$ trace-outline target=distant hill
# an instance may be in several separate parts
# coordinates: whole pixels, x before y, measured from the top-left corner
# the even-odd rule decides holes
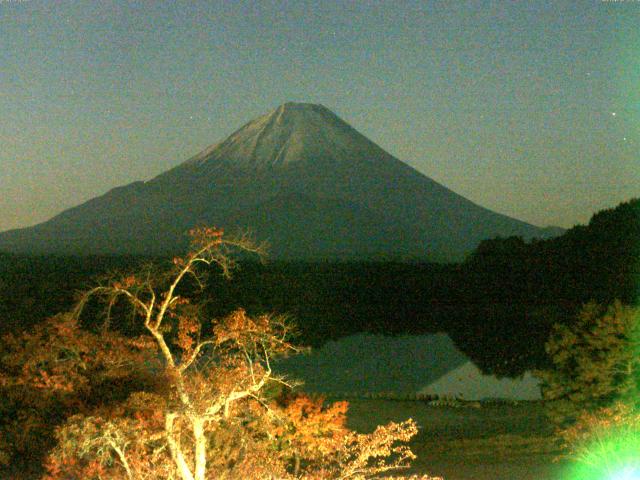
[[[485,371],[506,375],[518,374],[527,369],[543,366],[546,358],[544,345],[554,323],[571,323],[583,304],[592,300],[607,306],[616,299],[628,304],[640,304],[640,199],[632,199],[613,208],[600,211],[593,215],[588,225],[575,226],[559,237],[527,243],[520,238],[513,237],[483,241],[462,267],[464,283],[459,301],[473,306],[473,313],[463,321],[449,323],[448,330],[457,346]]]
[[[509,294],[517,299],[540,300],[552,298],[573,303],[593,300],[607,304],[617,298],[626,303],[639,301],[640,269],[640,199],[632,199],[613,208],[602,210],[593,215],[588,225],[578,225],[568,230],[561,236],[541,241],[527,242],[515,237],[482,241],[466,263],[467,269],[485,277],[478,282],[490,288],[502,286],[494,289],[505,295]],[[480,289],[477,293],[482,297],[488,296]]]
[[[184,250],[187,242],[186,231],[197,224],[217,225],[228,230],[251,229],[259,240],[267,240],[272,246],[272,257],[283,259],[425,259],[443,261],[461,260],[484,239],[516,235],[527,239],[557,235],[561,229],[544,229],[488,210],[451,191],[392,156],[321,105],[286,103],[273,111],[248,123],[225,140],[208,148],[187,161],[147,182],[137,182],[118,188],[62,213],[39,225],[0,233],[0,250],[24,253],[113,254],[166,254]]]

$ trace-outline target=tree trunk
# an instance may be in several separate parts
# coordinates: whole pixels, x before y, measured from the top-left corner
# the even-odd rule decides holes
[[[206,438],[204,432],[204,419],[200,418],[193,418],[192,421],[194,438],[195,440],[195,471],[194,480],[205,480],[206,470]]]
[[[174,413],[167,413],[165,420],[165,430],[170,451],[179,474],[182,480],[195,480],[193,475],[185,459],[180,447],[179,440],[176,441],[173,430],[173,424],[176,414]]]

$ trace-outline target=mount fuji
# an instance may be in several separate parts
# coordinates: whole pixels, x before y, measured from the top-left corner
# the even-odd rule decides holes
[[[460,260],[482,240],[498,236],[547,237],[561,233],[561,229],[539,227],[493,212],[466,199],[405,164],[362,135],[324,106],[300,103],[286,103],[269,113],[249,122],[223,141],[210,147],[179,165],[146,182],[139,181],[114,189],[35,226],[0,233],[0,250],[20,253],[110,254],[169,254],[183,251],[189,242],[185,232],[197,224],[213,225],[232,231],[249,229],[258,240],[266,240],[270,245],[270,257],[280,259],[413,259],[443,261]]]

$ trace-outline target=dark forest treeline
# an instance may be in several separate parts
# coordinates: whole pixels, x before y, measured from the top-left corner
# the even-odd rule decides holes
[[[243,263],[230,282],[212,275],[205,295],[207,315],[218,316],[240,306],[252,313],[267,312],[287,313],[295,319],[300,329],[300,342],[318,346],[326,340],[362,331],[393,334],[447,331],[459,347],[483,369],[503,375],[518,374],[527,369],[545,365],[544,344],[554,322],[569,322],[583,303],[592,300],[606,304],[617,298],[626,303],[636,303],[640,285],[640,200],[634,200],[595,214],[588,225],[574,227],[560,237],[527,243],[516,237],[483,241],[464,264],[393,263],[389,262]],[[145,262],[169,260],[134,257],[29,257],[0,254],[0,331],[19,330],[71,306],[76,291],[92,286],[98,276],[113,270],[133,270]]]
[[[124,256],[31,256],[0,253],[0,333],[25,329],[46,318],[60,312],[69,310],[74,302],[77,293],[94,285],[96,278],[108,272],[124,269],[131,269],[154,259]]]
[[[543,366],[545,361],[544,344],[554,323],[572,322],[582,304],[593,301],[606,305],[618,299],[627,304],[637,304],[640,288],[640,199],[634,199],[616,207],[596,213],[587,226],[576,226],[559,237],[527,243],[516,237],[483,241],[464,264],[466,292],[465,297],[474,307],[474,316],[470,324],[455,323],[450,325],[452,337],[482,368],[504,374],[512,374],[533,366]]]

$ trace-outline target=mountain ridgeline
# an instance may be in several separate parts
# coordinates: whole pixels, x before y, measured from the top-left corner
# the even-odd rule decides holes
[[[290,315],[298,326],[300,343],[319,346],[330,340],[362,332],[381,334],[414,334],[447,332],[460,349],[484,371],[509,376],[546,365],[544,345],[554,323],[571,323],[582,304],[593,300],[607,306],[615,299],[637,305],[640,300],[640,198],[595,214],[588,225],[575,227],[558,237],[542,241],[525,242],[519,236],[483,241],[463,264],[391,262],[269,262],[265,264],[243,261],[230,282],[212,274],[204,294],[207,318],[218,318],[241,306],[253,314],[272,312]],[[0,333],[25,329],[51,315],[68,309],[74,300],[74,292],[95,285],[95,277],[113,270],[134,271],[150,261],[162,264],[170,259],[120,256],[44,256],[0,254]],[[114,315],[112,325],[122,324],[125,331],[131,317]],[[88,320],[101,323],[98,312]]]
[[[559,228],[543,229],[486,209],[451,191],[392,156],[321,105],[286,103],[275,110],[246,124],[225,140],[208,148],[180,165],[150,180],[119,187],[33,227],[0,233],[0,250],[17,253],[122,254],[164,255],[183,251],[188,243],[187,231],[195,225],[215,225],[229,231],[250,230],[258,240],[270,243],[270,258],[285,260],[354,260],[359,259],[456,261],[468,254],[485,238],[520,236],[526,239],[551,237],[562,232]]]

